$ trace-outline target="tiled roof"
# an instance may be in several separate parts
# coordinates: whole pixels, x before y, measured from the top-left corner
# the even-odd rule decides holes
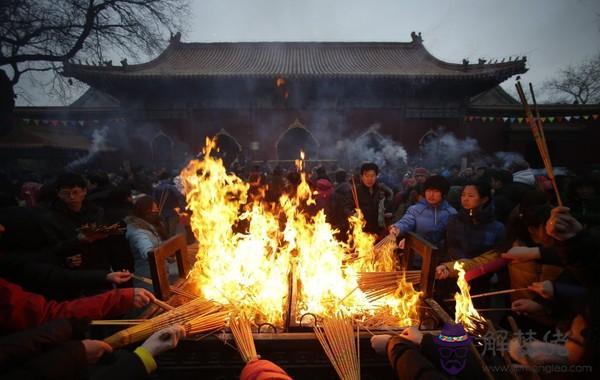
[[[275,77],[282,76],[288,78],[314,77],[337,78],[413,78],[432,79],[437,78],[454,79],[475,78],[492,79],[502,81],[513,75],[525,72],[525,59],[500,63],[454,64],[441,61],[430,54],[419,40],[407,43],[355,42],[298,42],[182,43],[174,39],[160,56],[149,62],[142,64],[115,66],[95,66],[67,63],[64,68],[65,75],[74,77],[86,82],[100,77],[117,79],[180,78]]]

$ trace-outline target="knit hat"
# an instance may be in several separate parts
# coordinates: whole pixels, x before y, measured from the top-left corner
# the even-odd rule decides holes
[[[291,380],[291,377],[282,369],[274,363],[263,359],[255,360],[248,362],[241,372],[240,376],[240,380]]]
[[[439,175],[435,175],[427,178],[423,185],[423,191],[431,189],[439,190],[445,197],[448,192],[450,187],[449,183],[443,176]]]
[[[426,177],[430,175],[429,171],[425,168],[421,167],[416,167],[414,171],[414,176],[426,176]]]

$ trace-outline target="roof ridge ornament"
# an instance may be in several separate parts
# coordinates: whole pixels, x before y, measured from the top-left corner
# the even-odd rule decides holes
[[[181,41],[181,32],[177,32],[177,33],[173,35],[171,31],[171,35],[169,41],[170,44],[175,43],[180,43]]]
[[[414,31],[412,31],[411,34],[412,43],[421,44],[423,43],[423,40],[421,32],[418,33],[418,34]]]
[[[298,118],[296,118],[294,122],[287,127],[289,128],[287,129],[298,128],[306,129],[305,125],[304,125],[300,122]]]

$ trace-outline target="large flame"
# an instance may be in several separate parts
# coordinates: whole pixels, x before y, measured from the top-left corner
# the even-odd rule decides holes
[[[484,318],[478,313],[473,304],[470,295],[469,286],[465,278],[465,272],[463,268],[463,264],[456,261],[453,268],[458,271],[458,277],[457,284],[460,290],[455,295],[455,299],[456,303],[455,308],[455,323],[462,323],[463,327],[469,332],[473,332],[477,330],[480,323],[485,323]]]
[[[322,209],[312,217],[305,210],[315,204],[311,189],[305,177],[302,158],[296,163],[302,179],[293,197],[284,194],[276,207],[264,207],[259,202],[247,203],[248,185],[235,175],[227,173],[220,159],[213,157],[210,152],[215,148],[215,141],[207,139],[202,159],[191,161],[181,174],[189,208],[192,212],[191,227],[199,243],[197,259],[190,276],[204,297],[223,303],[228,303],[253,315],[255,324],[266,322],[279,326],[283,324],[286,313],[290,286],[296,287],[296,315],[291,316],[297,320],[305,313],[332,315],[339,310],[345,310],[362,319],[379,318],[387,325],[413,325],[417,319],[416,305],[420,295],[402,278],[395,294],[370,303],[358,286],[357,271],[393,271],[395,267],[393,251],[373,253],[374,237],[363,232],[364,219],[360,211],[350,220],[352,227],[350,242],[339,242]]]

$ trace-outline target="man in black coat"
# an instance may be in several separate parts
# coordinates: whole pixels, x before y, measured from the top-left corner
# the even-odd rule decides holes
[[[366,232],[379,235],[384,229],[382,212],[384,211],[381,204],[386,198],[384,189],[378,184],[377,179],[379,172],[378,166],[374,163],[366,163],[361,166],[360,173],[360,182],[356,187],[359,207],[365,218],[366,224],[363,230]]]

